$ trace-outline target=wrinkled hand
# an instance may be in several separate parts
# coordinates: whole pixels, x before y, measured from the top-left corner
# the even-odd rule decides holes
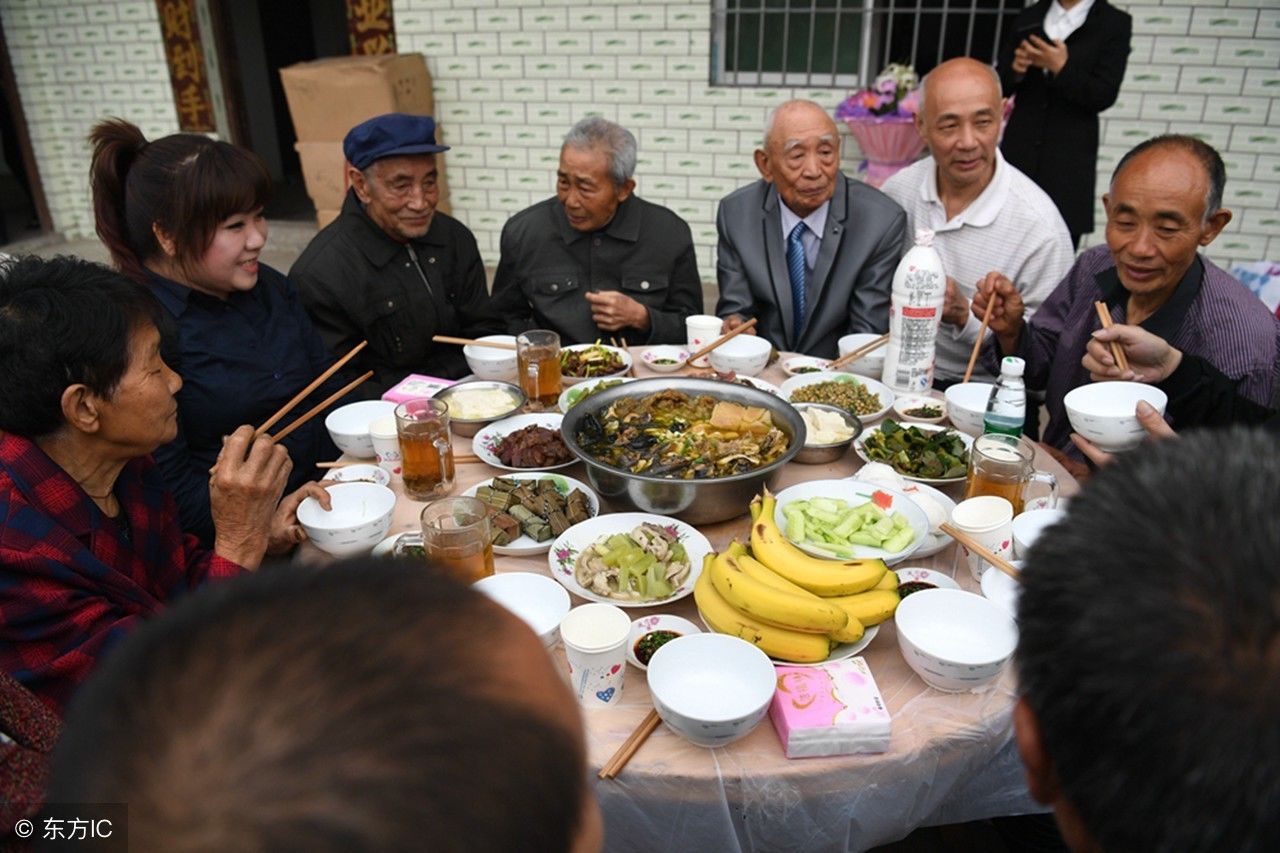
[[[1136,326],[1115,324],[1108,328],[1096,330],[1087,345],[1082,364],[1094,381],[1117,380],[1157,383],[1167,378],[1180,364],[1183,354],[1162,338]],[[1114,341],[1120,345],[1129,364],[1129,371],[1122,371],[1114,360],[1109,344]]]
[[[970,310],[969,301],[960,290],[952,277],[946,276],[946,288],[941,318],[945,322],[955,327],[962,328],[966,325]]]
[[[724,319],[720,335],[726,334],[747,322],[749,318],[745,318],[737,314],[732,314]],[[757,326],[754,326],[741,333],[753,335],[757,334]]]
[[[981,320],[987,309],[988,302],[993,302],[988,328],[997,335],[1003,354],[1009,354],[1015,351],[1024,325],[1025,305],[1013,282],[1002,274],[994,271],[988,273],[978,284],[971,306],[972,314]]]
[[[1017,75],[1025,75],[1032,65],[1031,56],[1026,46],[1028,42],[1022,41],[1015,50],[1011,68]]]
[[[330,497],[325,484],[312,481],[304,484],[294,492],[286,496],[280,501],[272,518],[266,554],[270,556],[280,556],[288,553],[307,538],[306,532],[297,519],[296,511],[302,500],[308,497],[314,497],[326,511],[332,509]],[[325,481],[330,484],[338,481]]]
[[[634,328],[644,331],[649,329],[650,323],[648,309],[636,300],[618,291],[586,292],[585,297],[590,305],[593,322],[603,330],[612,332],[627,328]]]
[[[1145,401],[1139,401],[1136,406],[1135,415],[1150,437],[1157,439],[1176,438],[1176,434],[1158,411]],[[1113,462],[1113,454],[1102,450],[1082,436],[1073,432],[1070,437],[1075,446],[1100,468]]]
[[[275,512],[292,467],[287,450],[265,435],[255,439],[253,426],[240,427],[227,438],[211,472],[210,487],[211,513],[215,529],[214,552],[251,570],[258,567],[267,548]]]
[[[1067,471],[1078,483],[1082,483],[1091,475],[1091,470],[1087,464],[1067,455],[1053,446],[1040,442],[1039,445]]]
[[[1065,41],[1044,40],[1033,34],[1023,41],[1018,50],[1026,48],[1029,61],[1031,65],[1041,68],[1055,75],[1059,74],[1066,63],[1068,58],[1068,51]]]

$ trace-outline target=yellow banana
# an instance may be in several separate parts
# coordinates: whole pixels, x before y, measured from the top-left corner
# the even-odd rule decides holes
[[[747,555],[749,551],[747,545],[734,538],[724,552],[727,556],[736,557]]]
[[[759,581],[778,590],[803,597],[809,597],[819,601],[824,600],[785,579],[758,561],[748,556],[737,557],[737,564],[744,572]],[[865,632],[865,628],[858,620],[850,618],[844,627],[830,632],[831,639],[837,643],[855,643],[860,641]],[[893,575],[891,571],[886,575]]]
[[[876,625],[889,619],[894,613],[900,601],[899,593],[895,590],[873,590],[858,594],[845,596],[829,597],[827,601],[839,607],[847,613],[851,619],[856,619],[865,626]]]
[[[895,571],[886,571],[880,582],[875,585],[872,589],[879,590],[897,590],[900,580]]]
[[[775,498],[766,488],[762,496],[752,500],[760,502],[759,510],[751,526],[751,548],[753,557],[784,578],[820,596],[847,595],[869,590],[881,581],[887,570],[885,563],[880,559],[836,561],[821,559],[807,554],[788,541],[776,525],[774,514]]]
[[[695,582],[694,595],[700,614],[712,630],[751,642],[772,658],[802,663],[812,663],[824,660],[830,652],[830,643],[826,635],[795,631],[768,625],[739,612],[720,596],[711,580],[709,571],[704,571]]]
[[[740,567],[739,561],[752,559],[748,557],[733,557],[724,552],[714,560],[711,567],[711,580],[717,592],[734,608],[765,623],[788,629],[825,634],[840,630],[848,623],[844,611],[807,592],[801,595],[778,589],[751,576]]]

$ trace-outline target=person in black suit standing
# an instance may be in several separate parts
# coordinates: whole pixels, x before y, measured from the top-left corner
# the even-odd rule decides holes
[[[1093,231],[1099,125],[1098,114],[1115,103],[1126,67],[1132,29],[1132,17],[1103,0],[1040,0],[1019,14],[1001,49],[998,69],[1005,97],[1016,95],[1014,110],[1006,128],[1001,149],[1007,160],[1035,180],[1055,202],[1068,226],[1073,245],[1078,248],[1080,236]]]

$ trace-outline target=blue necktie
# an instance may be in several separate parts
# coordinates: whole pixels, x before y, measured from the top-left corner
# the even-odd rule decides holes
[[[807,274],[807,268],[802,236],[808,230],[805,222],[799,222],[790,233],[787,239],[786,255],[793,300],[794,318],[794,341],[798,342],[804,325],[806,310],[806,296],[805,289]]]

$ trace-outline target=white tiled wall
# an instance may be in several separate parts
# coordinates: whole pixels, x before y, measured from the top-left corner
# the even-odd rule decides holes
[[[560,138],[573,121],[597,112],[630,127],[640,141],[639,193],[684,215],[693,229],[703,276],[714,277],[715,203],[720,197],[757,176],[751,158],[767,108],[789,97],[804,96],[832,109],[847,91],[710,87],[710,2],[579,0],[392,0],[400,49],[425,53],[435,80],[439,118],[453,150],[448,154],[455,213],[475,231],[488,264],[496,263],[499,232],[508,215],[552,193]],[[1199,134],[1221,150],[1228,165],[1228,201],[1237,217],[1208,253],[1218,262],[1280,257],[1280,0],[1132,0],[1116,3],[1134,16],[1133,52],[1119,102],[1103,118],[1098,196],[1118,156],[1148,135],[1172,130]],[[56,227],[68,235],[92,233],[84,135],[99,116],[118,113],[139,123],[150,137],[177,129],[153,1],[0,0],[0,11]],[[854,170],[861,155],[846,134],[845,169]]]

